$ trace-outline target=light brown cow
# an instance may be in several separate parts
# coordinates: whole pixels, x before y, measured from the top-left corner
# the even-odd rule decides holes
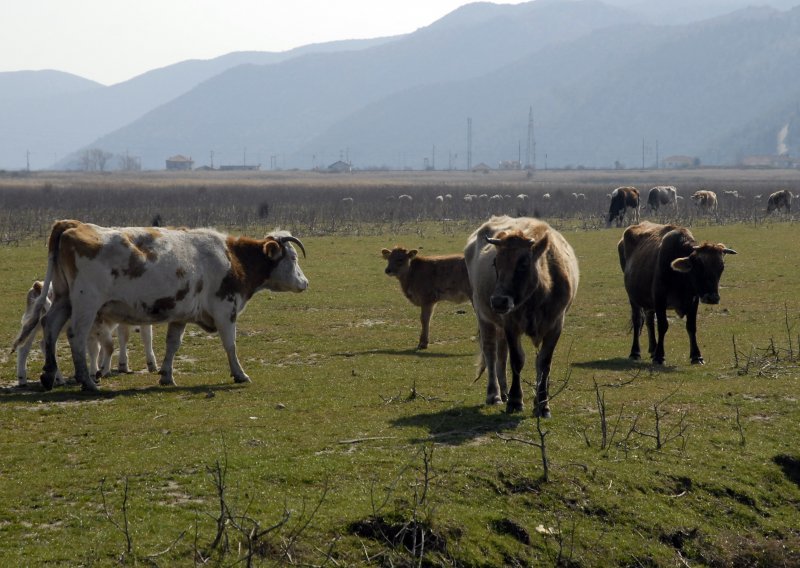
[[[781,190],[771,194],[768,199],[767,212],[768,214],[775,210],[780,210],[785,207],[787,213],[791,212],[792,193],[788,190]]]
[[[700,212],[716,213],[718,200],[715,192],[708,190],[698,190],[691,197]]]
[[[550,417],[548,386],[552,357],[563,328],[566,312],[575,298],[579,281],[578,263],[573,249],[561,234],[544,221],[532,218],[491,217],[469,237],[465,250],[465,258],[473,293],[473,304],[479,322],[483,360],[488,376],[486,404],[497,404],[507,400],[507,412],[521,411],[523,407],[523,395],[520,375],[526,359],[521,343],[522,334],[528,335],[539,350],[536,361],[536,387],[535,412],[537,416]],[[506,354],[511,357],[512,381],[510,391],[506,391]]]
[[[420,319],[422,328],[417,349],[427,349],[429,342],[430,321],[437,303],[443,301],[462,303],[471,301],[471,290],[463,254],[440,256],[421,256],[416,249],[410,250],[397,246],[392,249],[382,249],[382,256],[387,262],[385,273],[398,279],[403,293],[412,304],[421,307]]]

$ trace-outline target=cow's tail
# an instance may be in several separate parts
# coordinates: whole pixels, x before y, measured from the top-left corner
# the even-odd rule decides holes
[[[11,352],[14,353],[18,347],[26,342],[29,337],[35,330],[44,314],[45,305],[48,293],[52,284],[56,268],[59,249],[60,238],[65,230],[79,226],[80,222],[72,220],[64,220],[54,223],[48,242],[48,264],[46,273],[42,288],[42,292],[36,301],[33,308],[23,322],[21,329],[13,344]]]
[[[483,374],[486,369],[485,359],[483,355],[482,350],[478,356],[478,361],[476,361],[476,365],[478,368],[477,374],[474,376],[473,384],[479,380]]]

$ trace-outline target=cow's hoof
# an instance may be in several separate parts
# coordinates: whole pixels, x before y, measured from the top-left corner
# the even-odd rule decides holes
[[[51,374],[43,373],[40,377],[40,381],[46,391],[52,390],[55,380],[55,376]]]
[[[696,365],[694,364],[700,365],[704,365],[705,363],[703,357],[695,357],[697,358],[692,358],[691,363],[691,364]]]
[[[502,404],[504,402],[501,396],[499,395],[489,395],[486,399],[486,405],[491,406]]]
[[[162,386],[176,386],[176,384],[173,378],[172,377],[162,376],[160,380],[159,379],[159,384]]]
[[[663,366],[665,362],[664,358],[653,358],[653,360],[652,361],[654,365]]]
[[[240,376],[234,376],[234,382],[237,383],[250,383],[251,381],[250,377],[245,374],[244,374]]]
[[[132,372],[129,367],[128,365],[119,365],[118,368],[118,372],[122,374],[131,374]]]
[[[543,407],[545,408],[541,408],[537,407],[534,413],[535,418],[536,417],[548,419],[551,418],[551,412],[548,406]]]
[[[94,380],[86,378],[88,380],[79,381],[81,385],[81,391],[91,392],[95,393],[100,391],[97,385]]]
[[[147,365],[148,372],[152,373],[156,373],[159,371],[158,366],[154,363],[152,362],[148,362]]]
[[[641,358],[640,354],[636,353],[632,353],[629,355],[629,359],[634,360],[640,360]]]
[[[416,349],[419,350],[423,350],[427,349],[428,345],[428,343],[426,342],[424,343],[420,342],[417,347]]]
[[[524,411],[524,405],[522,401],[514,401],[510,400],[507,402],[506,411],[509,414],[511,414]]]

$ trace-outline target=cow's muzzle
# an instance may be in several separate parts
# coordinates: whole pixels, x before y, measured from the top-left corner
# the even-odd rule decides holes
[[[503,295],[494,295],[490,297],[490,305],[493,311],[497,314],[502,315],[507,313],[514,309],[514,303],[513,299],[509,296]]]
[[[718,293],[708,293],[703,295],[700,299],[701,302],[705,304],[718,304],[720,301],[720,297]]]

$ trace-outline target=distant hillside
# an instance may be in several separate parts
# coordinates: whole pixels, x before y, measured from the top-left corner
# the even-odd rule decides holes
[[[89,91],[93,89],[102,88],[102,84],[60,71],[48,70],[42,71],[32,71],[0,72],[0,105],[6,105],[13,101],[28,100],[45,96],[60,96]]]

